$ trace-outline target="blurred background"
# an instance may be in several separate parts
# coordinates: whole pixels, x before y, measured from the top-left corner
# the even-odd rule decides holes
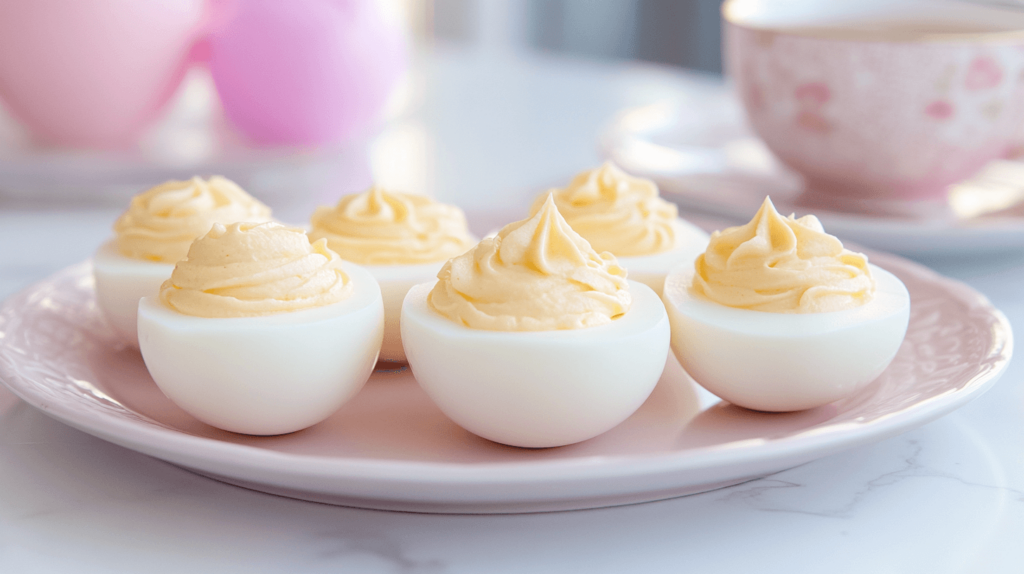
[[[284,3],[274,0],[0,0],[0,209],[25,206],[49,208],[123,207],[131,196],[161,181],[222,173],[288,217],[300,222],[312,208],[377,183],[396,190],[428,194],[473,211],[519,209],[528,197],[610,157],[632,173],[671,174],[684,192],[672,198],[683,207],[731,217],[720,204],[741,205],[747,196],[797,197],[801,183],[781,166],[747,127],[745,114],[723,70],[721,0],[294,0]],[[908,0],[920,11],[931,3],[1021,5],[1023,0]],[[856,0],[805,4],[833,11],[865,4]],[[1014,174],[1014,197],[1024,195]]]
[[[366,26],[351,14],[323,29],[327,38],[347,38],[346,25],[377,31],[372,39],[349,45],[351,51],[380,70],[396,71],[394,78],[354,66],[349,77],[358,85],[371,76],[387,89],[364,97],[342,84],[319,109],[296,93],[269,94],[298,66],[290,64],[270,73],[250,66],[261,58],[247,38],[258,37],[271,44],[276,24],[304,11],[314,13],[323,0],[304,0],[288,4],[288,12],[274,13],[281,5],[261,0],[173,0],[150,4],[130,4],[131,0],[36,1],[0,0],[0,206],[124,206],[129,197],[162,180],[220,173],[232,178],[269,203],[301,210],[362,189],[372,180],[391,187],[459,199],[481,185],[465,166],[502,172],[515,156],[497,146],[479,150],[472,140],[499,114],[521,142],[533,137],[530,125],[551,124],[547,116],[566,104],[557,93],[540,102],[535,91],[566,82],[578,91],[614,76],[622,93],[574,95],[594,101],[578,114],[591,113],[559,129],[568,139],[561,157],[540,156],[529,181],[509,172],[504,185],[509,188],[544,185],[598,160],[596,128],[621,108],[663,96],[673,81],[652,81],[651,97],[635,95],[647,85],[639,79],[619,78],[630,62],[673,70],[688,68],[713,77],[721,73],[719,0],[326,0],[381,15],[382,27]],[[121,119],[138,99],[148,97],[138,89],[161,66],[142,60],[158,51],[173,52],[170,39],[160,45],[152,29],[167,33],[169,17],[158,10],[172,10],[182,32],[203,27],[192,43],[180,46],[182,80],[164,99],[147,104],[153,117],[113,138],[96,131]],[[307,121],[309,129],[295,133],[272,132],[258,123],[280,111],[257,107],[273,96],[284,102],[283,123]],[[319,116],[347,106],[376,120],[367,125],[340,125],[333,131],[320,130]],[[481,118],[456,129],[449,125],[467,97]],[[320,63],[323,45],[314,57],[297,53],[294,61]],[[134,35],[119,44],[111,40],[149,28],[151,37]],[[322,20],[296,21],[297,28],[322,26]],[[107,77],[124,69],[134,69],[136,76]],[[344,69],[345,58],[320,64]],[[393,36],[395,49],[381,49],[381,43]],[[180,67],[167,56],[168,75]],[[400,55],[384,62],[382,52]],[[489,108],[503,100],[505,109]]]
[[[433,0],[433,35],[440,41],[474,46],[486,49],[537,50],[568,53],[593,58],[634,59],[663,63],[715,73],[721,73],[721,55],[720,0]]]

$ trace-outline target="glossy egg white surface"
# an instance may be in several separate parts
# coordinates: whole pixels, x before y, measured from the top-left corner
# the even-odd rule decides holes
[[[111,325],[127,344],[138,347],[137,324],[137,311],[140,299],[147,296],[156,296],[162,283],[169,279],[174,269],[174,264],[148,261],[126,257],[118,251],[114,239],[102,244],[93,257],[93,274],[95,279],[97,304]]]
[[[416,380],[436,404],[453,421],[474,434],[496,442],[519,447],[552,447],[576,443],[604,433],[628,418],[650,395],[663,371],[669,347],[670,328],[663,305],[653,291],[638,282],[630,281],[633,304],[626,314],[605,325],[575,330],[512,332],[473,329],[449,320],[429,307],[427,297],[435,282],[420,284],[411,289],[403,304],[401,326],[407,357]]]
[[[698,227],[682,219],[677,218],[674,225],[677,236],[676,246],[668,251],[645,256],[623,257],[617,256],[618,263],[627,270],[629,279],[641,282],[645,284],[661,296],[665,279],[670,272],[682,266],[693,266],[694,260],[705,251],[709,240],[709,235]]]
[[[773,313],[727,307],[691,293],[693,268],[680,269],[667,277],[663,299],[672,325],[672,348],[679,362],[695,381],[719,397],[736,405],[755,410],[780,412],[802,410],[824,405],[854,394],[876,378],[894,358],[903,340],[909,320],[910,300],[907,290],[899,278],[872,264],[870,270],[878,285],[873,300],[857,308],[826,313]]]
[[[445,261],[415,265],[365,265],[364,268],[370,272],[377,281],[380,287],[384,306],[384,334],[379,357],[381,361],[406,363],[406,355],[403,346],[400,325],[402,306],[405,296],[412,287],[421,283],[435,280]]]
[[[157,297],[145,297],[139,304],[138,324],[140,351],[152,378],[169,399],[197,419],[224,430],[251,435],[277,435],[301,430],[324,420],[361,389],[374,368],[383,333],[383,308],[380,291],[369,272],[348,262],[344,267],[355,287],[351,297],[328,306],[258,317],[208,318],[185,315],[166,307]]]

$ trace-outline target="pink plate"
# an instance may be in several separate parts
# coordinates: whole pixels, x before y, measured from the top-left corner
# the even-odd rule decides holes
[[[426,397],[407,370],[377,371],[361,393],[328,420],[302,432],[276,437],[251,437],[220,431],[196,421],[167,400],[153,384],[137,351],[116,345],[116,337],[96,308],[89,263],[73,266],[9,299],[0,310],[0,376],[15,394],[48,415],[88,433],[222,481],[270,493],[333,504],[425,512],[523,512],[600,507],[681,496],[751,480],[846,449],[886,438],[942,416],[977,396],[996,381],[1010,359],[1013,335],[1005,317],[974,290],[897,257],[872,253],[872,261],[900,276],[911,292],[912,312],[907,338],[892,365],[872,385],[854,397],[812,410],[785,414],[757,413],[719,402],[697,387],[672,358],[653,396],[627,422],[597,438],[569,447],[535,450],[506,447],[473,436],[450,422]]]

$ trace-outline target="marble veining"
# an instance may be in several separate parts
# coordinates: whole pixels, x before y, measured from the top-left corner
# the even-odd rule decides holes
[[[934,459],[950,446],[916,438],[917,431],[886,441],[890,453],[884,469],[876,474],[868,474],[865,469],[857,469],[855,476],[859,479],[856,483],[849,477],[836,477],[827,492],[822,492],[821,484],[813,489],[809,489],[807,484],[790,477],[802,475],[798,470],[787,471],[724,491],[720,499],[726,503],[741,504],[763,512],[792,513],[847,521],[856,519],[861,508],[871,503],[872,498],[879,498],[884,490],[915,481],[936,481],[944,484],[942,488],[965,492],[969,490],[984,492],[983,497],[997,501],[1024,502],[1024,490],[1007,485],[1005,473],[1001,463],[988,453],[983,439],[974,431],[961,425],[963,447],[975,447],[974,451],[966,450],[950,462],[938,467]]]

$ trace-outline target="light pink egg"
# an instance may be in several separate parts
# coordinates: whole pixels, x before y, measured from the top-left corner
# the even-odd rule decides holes
[[[118,147],[132,144],[158,113],[179,84],[203,16],[203,0],[0,0],[0,97],[11,112],[42,140],[65,145],[93,147]]]
[[[234,12],[210,38],[210,67],[226,115],[236,127],[259,144],[320,144],[342,141],[373,124],[388,96],[407,66],[407,43],[399,27],[386,21],[373,0],[249,0],[234,4]]]

